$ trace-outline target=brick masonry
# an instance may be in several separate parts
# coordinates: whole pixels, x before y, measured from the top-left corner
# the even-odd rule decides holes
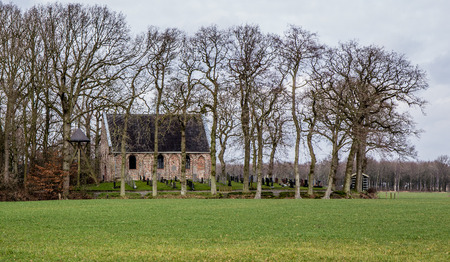
[[[102,125],[101,144],[100,150],[101,154],[100,170],[101,168],[101,179],[105,181],[113,181],[120,178],[121,165],[122,157],[120,153],[113,153],[109,147],[105,127]],[[127,153],[126,156],[127,160],[125,169],[128,176],[129,176],[134,180],[151,177],[152,173],[153,159],[153,153]],[[209,153],[187,153],[190,159],[190,168],[185,170],[187,179],[201,180],[202,179],[209,179],[211,162]],[[176,177],[180,178],[181,174],[181,153],[177,152],[163,152],[159,154],[164,157],[164,169],[157,169],[158,178],[173,179]],[[132,154],[136,159],[136,169],[130,169],[129,161]]]

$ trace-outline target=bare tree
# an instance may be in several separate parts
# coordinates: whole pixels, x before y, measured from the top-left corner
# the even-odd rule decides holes
[[[44,108],[44,104],[40,98],[44,96],[44,92],[46,85],[48,76],[47,72],[48,60],[45,55],[44,48],[44,42],[40,32],[43,19],[42,14],[43,8],[33,7],[24,14],[24,20],[26,48],[25,49],[26,62],[24,66],[26,77],[26,93],[23,99],[22,111],[22,126],[25,143],[23,170],[23,185],[27,187],[27,178],[29,167],[33,167],[37,158],[39,134],[38,130],[44,128],[41,128],[42,117],[41,112]]]
[[[256,78],[264,74],[269,68],[274,57],[274,54],[270,48],[269,39],[261,33],[258,26],[245,25],[232,28],[232,40],[230,56],[228,65],[231,77],[236,85],[237,93],[239,96],[241,111],[241,124],[244,141],[244,179],[243,192],[249,192],[249,178],[251,134],[250,108],[251,96],[255,89]]]
[[[357,178],[357,191],[362,191],[362,173],[368,147],[376,147],[385,150],[397,150],[401,154],[411,153],[410,147],[398,147],[400,142],[405,143],[408,136],[417,132],[408,114],[398,112],[399,105],[423,107],[424,103],[422,99],[416,96],[417,91],[424,89],[428,86],[425,79],[425,73],[417,67],[413,65],[401,55],[394,52],[387,52],[382,48],[374,46],[361,47],[355,42],[350,42],[341,45],[332,51],[327,63],[328,74],[337,80],[345,89],[336,96],[337,105],[341,108],[348,124],[351,128],[351,133],[354,144],[350,150],[349,163],[354,160],[352,154],[356,154]],[[382,134],[386,137],[390,137],[391,141],[397,141],[397,148],[386,147],[387,143],[378,143],[372,138],[381,137],[373,134]],[[349,181],[349,172],[347,172],[345,181]],[[347,182],[344,191],[349,188]]]
[[[153,62],[150,65],[148,72],[152,79],[156,92],[155,115],[154,145],[152,175],[152,193],[153,197],[157,197],[157,174],[158,150],[159,142],[158,138],[160,122],[160,109],[165,88],[168,77],[172,69],[173,64],[177,56],[180,45],[180,37],[181,33],[178,29],[168,28],[161,32],[156,27],[149,27],[147,34],[147,44],[150,48],[150,53]]]
[[[75,106],[83,95],[85,90],[110,86],[113,81],[117,79],[121,69],[120,65],[129,58],[124,55],[129,38],[128,31],[123,15],[112,12],[107,8],[98,6],[87,7],[77,4],[62,5],[54,4],[46,7],[46,20],[43,31],[44,31],[45,47],[50,59],[51,89],[59,98],[58,104],[50,107],[57,113],[62,120],[63,156],[63,169],[66,173],[64,181],[64,196],[66,197],[69,191],[70,147],[69,141],[72,120],[79,118],[74,113]]]
[[[195,74],[198,67],[199,59],[192,45],[192,39],[185,36],[182,41],[182,45],[180,50],[177,74],[171,80],[168,92],[166,94],[168,99],[165,104],[171,112],[177,116],[181,129],[181,178],[180,180],[181,184],[181,195],[185,196],[187,192],[186,181],[186,160],[187,156],[186,151],[186,127],[193,116],[189,114],[189,112],[199,99],[194,97],[200,81],[197,79]]]
[[[218,111],[223,104],[219,104],[219,97],[226,87],[224,86],[226,79],[226,61],[229,49],[229,32],[220,30],[215,26],[211,26],[209,27],[203,27],[196,33],[192,43],[196,52],[200,58],[199,70],[203,75],[202,85],[207,91],[207,99],[203,99],[204,107],[208,109],[212,115],[212,121],[210,139],[211,175],[211,194],[215,195],[217,193],[216,184],[216,154],[217,156],[216,142],[218,135],[219,116]],[[224,168],[223,163],[221,168]]]
[[[343,90],[339,83],[335,83],[327,80],[325,83],[323,82],[318,83],[318,86],[314,86],[314,91],[312,93],[316,100],[316,109],[318,114],[317,125],[317,131],[320,135],[328,140],[332,146],[330,171],[328,177],[327,189],[323,198],[325,199],[329,199],[332,192],[335,188],[336,177],[339,163],[339,152],[346,144],[348,140],[348,128],[345,124],[345,119],[340,107],[337,106],[335,95],[335,92],[340,92],[337,90]]]
[[[219,141],[220,150],[218,156],[220,162],[221,168],[221,175],[224,179],[227,173],[226,168],[225,154],[229,144],[230,140],[234,137],[238,136],[237,128],[239,123],[238,116],[239,108],[235,97],[231,94],[227,92],[221,92],[219,95],[218,102],[220,105],[217,109],[218,120],[217,127],[217,137]]]
[[[312,197],[313,193],[313,181],[315,177],[316,162],[317,162],[316,156],[313,144],[313,137],[316,133],[316,124],[318,120],[317,103],[317,97],[313,90],[309,90],[304,94],[304,98],[310,98],[310,103],[306,105],[307,110],[302,110],[302,116],[304,120],[308,126],[306,138],[307,145],[310,157],[310,161],[308,177],[308,189],[307,194]]]
[[[286,133],[286,124],[289,120],[287,113],[287,108],[289,101],[284,94],[280,94],[278,99],[276,103],[274,104],[272,112],[264,119],[264,124],[267,131],[267,138],[265,139],[270,147],[269,161],[268,170],[268,176],[274,181],[273,173],[275,161],[275,156],[279,147],[285,145]]]
[[[280,67],[280,71],[284,74],[288,76],[287,80],[291,88],[291,109],[292,119],[294,123],[296,134],[294,153],[294,168],[296,187],[295,198],[300,200],[300,177],[298,168],[301,132],[302,132],[299,119],[297,114],[298,106],[297,101],[299,100],[298,95],[298,89],[306,85],[306,82],[302,82],[302,75],[306,70],[310,60],[316,57],[320,54],[321,47],[318,43],[316,35],[296,26],[291,26],[285,33],[283,38],[279,43],[279,55],[281,60]]]
[[[123,127],[121,131],[121,179],[120,194],[123,198],[125,195],[126,165],[127,156],[126,158],[127,140],[129,139],[127,135],[128,128],[128,124],[132,109],[137,99],[144,99],[144,95],[147,93],[152,82],[151,78],[146,75],[148,67],[153,60],[149,55],[149,46],[146,41],[145,35],[139,35],[130,46],[127,56],[129,57],[129,61],[125,65],[121,79],[118,83],[120,86],[118,91],[121,95],[116,103],[116,105],[122,108],[124,112],[123,117]]]
[[[4,122],[4,136],[3,147],[4,151],[3,156],[3,181],[5,186],[10,186],[13,178],[17,175],[17,165],[14,169],[12,178],[10,171],[10,155],[16,146],[16,133],[15,126],[16,110],[18,110],[26,86],[25,81],[26,79],[24,65],[26,44],[24,40],[26,33],[23,23],[23,15],[18,7],[12,4],[4,5],[0,3],[0,86],[6,100],[6,110]],[[13,161],[17,164],[18,158],[17,154],[14,154]]]
[[[258,88],[255,88],[253,93],[251,107],[251,111],[254,121],[254,125],[256,130],[257,152],[257,190],[255,195],[255,199],[260,199],[262,191],[263,167],[263,160],[264,144],[263,140],[264,130],[264,123],[268,115],[273,111],[273,105],[277,102],[278,98],[283,91],[281,86],[282,78],[278,78],[275,76],[271,76],[274,78],[268,78],[272,81],[267,84],[267,80],[262,83],[254,85]]]

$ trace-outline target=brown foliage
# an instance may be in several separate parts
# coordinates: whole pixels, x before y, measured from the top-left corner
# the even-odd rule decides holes
[[[54,155],[49,158],[49,160],[41,164],[36,164],[32,169],[29,175],[27,183],[27,187],[30,193],[40,199],[58,199],[63,191],[63,181],[67,171],[63,171],[62,166],[62,161],[60,157]]]

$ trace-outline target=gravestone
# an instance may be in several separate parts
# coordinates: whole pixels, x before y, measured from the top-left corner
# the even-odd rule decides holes
[[[191,191],[194,191],[195,189],[194,183],[190,180],[187,180],[187,184]]]
[[[291,179],[289,180],[290,188],[294,188],[295,184],[295,182]]]

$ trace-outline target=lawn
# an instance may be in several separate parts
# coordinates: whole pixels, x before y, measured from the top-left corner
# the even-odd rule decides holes
[[[120,182],[117,182],[114,189],[114,182],[104,182],[97,185],[93,184],[85,186],[81,188],[82,190],[93,191],[120,191]],[[136,189],[134,189],[127,184],[126,185],[126,191],[152,191],[152,185],[147,185],[147,183],[142,181],[135,181]],[[172,188],[171,186],[164,183],[158,182],[158,191],[180,191],[181,187],[180,183],[178,180],[176,183],[176,188]],[[194,182],[195,191],[210,191],[211,189],[207,183]],[[262,185],[263,190],[268,189],[282,190],[280,189],[288,190],[294,190],[293,188],[287,187],[283,187],[275,182],[273,188],[269,187],[271,186]],[[232,190],[242,190],[244,184],[232,181]],[[225,186],[225,184],[217,183],[218,187],[221,186]],[[252,183],[252,187],[256,189],[256,183]],[[302,187],[301,190],[307,190],[307,187]]]
[[[196,199],[112,199],[23,202],[0,202],[0,260],[37,261],[200,261],[313,261],[321,260],[340,261],[450,261],[450,198],[448,194],[415,194],[401,193],[397,199],[358,200],[269,199],[261,200],[225,199],[200,200]]]

